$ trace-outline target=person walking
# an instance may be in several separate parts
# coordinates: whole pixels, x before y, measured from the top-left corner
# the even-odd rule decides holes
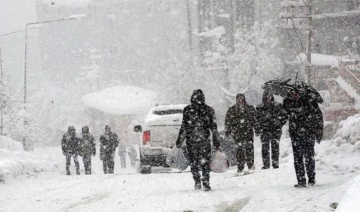
[[[76,174],[80,176],[80,168],[78,160],[79,144],[79,140],[76,136],[76,131],[74,126],[69,126],[68,128],[68,132],[63,135],[61,142],[62,150],[63,154],[66,158],[66,175],[70,175],[71,174],[70,172],[71,158],[73,158],[75,164],[76,170]]]
[[[257,130],[256,126],[255,108],[246,102],[245,95],[240,93],[236,95],[236,104],[230,107],[226,113],[225,124],[225,136],[227,140],[233,139],[231,140],[238,145],[236,154],[238,163],[238,173],[242,173],[246,163],[250,170],[255,170],[254,161],[254,130]]]
[[[91,174],[91,157],[96,155],[96,151],[95,142],[94,136],[89,132],[89,130],[88,126],[84,126],[83,128],[82,126],[82,131],[80,143],[81,156],[83,157],[84,168],[85,170],[85,174]]]
[[[218,149],[220,144],[218,138],[219,137],[217,127],[214,109],[206,104],[205,103],[205,97],[202,90],[198,89],[193,92],[190,100],[191,104],[185,107],[183,113],[183,118],[181,127],[176,144],[177,148],[181,148],[184,141],[186,141],[186,145],[190,162],[192,175],[195,182],[195,189],[198,190],[204,188],[205,191],[211,191],[210,182],[210,172],[211,150],[211,143],[210,134],[212,137],[212,142],[214,147]],[[202,171],[202,180],[200,175],[199,171]]]
[[[105,132],[104,134],[100,136],[100,158],[103,162],[103,168],[104,174],[108,174],[106,173],[113,174],[114,172],[114,167],[115,163],[114,162],[115,152],[117,147],[119,143],[119,140],[117,134],[112,132],[110,127],[108,125],[106,126],[105,127]]]
[[[262,153],[263,165],[262,169],[270,169],[270,152],[271,154],[271,159],[273,169],[279,168],[279,154],[280,150],[279,145],[283,125],[287,122],[287,112],[283,109],[282,104],[278,103],[274,101],[274,96],[268,91],[264,91],[262,100],[262,104],[258,105],[256,109],[256,116],[258,127],[259,132],[262,145]],[[271,146],[271,151],[269,150]]]
[[[305,94],[306,91],[301,91],[295,88],[284,101],[283,105],[289,116],[289,133],[291,138],[294,158],[294,165],[298,184],[294,185],[297,188],[306,187],[306,182],[305,169],[308,179],[308,185],[311,186],[315,185],[316,181],[315,176],[315,149],[314,151],[315,142],[320,143],[323,135],[323,125],[324,127],[323,115],[316,100]]]

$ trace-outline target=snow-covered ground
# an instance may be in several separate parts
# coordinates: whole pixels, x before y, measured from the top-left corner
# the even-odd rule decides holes
[[[102,175],[101,163],[97,155],[93,160],[93,175],[87,176],[83,174],[79,176],[74,175],[68,176],[64,175],[65,165],[65,160],[61,153],[60,147],[38,149],[34,152],[49,156],[53,169],[48,169],[41,173],[33,175],[27,174],[13,178],[9,178],[4,184],[0,184],[0,211],[160,211],[318,211],[335,211],[330,207],[331,203],[338,202],[340,211],[359,211],[358,198],[359,194],[360,156],[358,147],[360,140],[356,131],[360,118],[356,116],[341,124],[342,128],[338,131],[336,139],[323,141],[320,145],[316,146],[317,186],[297,190],[293,186],[296,182],[290,143],[289,139],[281,139],[281,158],[280,169],[261,170],[260,142],[257,137],[255,141],[256,154],[255,152],[256,169],[254,173],[244,176],[234,177],[236,169],[232,168],[225,173],[211,173],[211,185],[213,189],[211,192],[195,191],[191,174],[188,170],[182,173],[174,173],[167,170],[159,170],[166,171],[146,175],[138,174],[134,168],[121,169],[119,165],[120,161],[116,158],[115,175]],[[73,166],[72,174],[76,173]]]

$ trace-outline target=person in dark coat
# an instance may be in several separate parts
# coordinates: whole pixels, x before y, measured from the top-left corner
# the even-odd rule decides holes
[[[87,126],[83,126],[85,127],[82,127],[82,131],[80,143],[81,156],[83,157],[83,161],[85,170],[85,174],[91,174],[91,158],[92,154],[94,157],[96,154],[95,140],[93,135],[89,132],[89,128]]]
[[[323,115],[316,101],[305,95],[301,95],[299,90],[295,90],[290,93],[289,97],[284,100],[283,105],[289,116],[289,131],[292,143],[294,159],[294,163],[298,184],[294,185],[298,188],[306,187],[305,169],[308,177],[308,185],[312,186],[316,184],[315,175],[315,152],[314,150],[315,142],[320,143],[323,135]]]
[[[103,170],[105,174],[110,173],[108,174],[113,174],[114,172],[114,162],[115,152],[117,147],[119,143],[119,141],[118,137],[116,133],[111,132],[111,128],[108,126],[105,127],[105,132],[104,134],[100,136],[100,158],[103,162]]]
[[[177,148],[181,148],[183,142],[186,140],[186,145],[190,162],[192,175],[195,182],[195,189],[202,189],[201,181],[205,191],[211,190],[210,183],[209,184],[210,176],[211,146],[211,142],[210,135],[212,135],[212,140],[214,148],[219,148],[219,144],[217,126],[214,109],[211,107],[205,104],[205,97],[202,91],[199,89],[194,91],[191,97],[191,104],[184,108],[182,124],[176,144]],[[202,172],[202,180],[199,173],[200,169]]]
[[[236,99],[236,104],[230,107],[226,113],[225,124],[225,135],[226,139],[232,139],[238,146],[237,152],[238,168],[238,173],[242,172],[244,168],[246,163],[250,170],[255,170],[254,161],[254,131],[257,125],[256,126],[255,108],[247,103],[244,94],[237,94]]]
[[[270,146],[271,148],[271,152],[272,168],[279,168],[279,143],[282,132],[282,126],[286,123],[287,119],[287,112],[283,109],[282,105],[274,101],[274,97],[269,91],[264,91],[262,101],[264,102],[256,108],[256,116],[258,127],[258,132],[260,135],[262,146],[262,153],[263,165],[262,169],[266,169],[270,168]]]
[[[74,126],[69,126],[68,128],[68,132],[63,135],[61,143],[63,155],[66,157],[66,174],[70,176],[70,172],[71,158],[73,157],[76,169],[76,174],[80,176],[80,168],[78,160],[79,146],[79,140],[76,136],[76,131]]]

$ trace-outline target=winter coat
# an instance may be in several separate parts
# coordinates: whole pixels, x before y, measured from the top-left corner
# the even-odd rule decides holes
[[[100,136],[100,158],[102,159],[106,156],[104,155],[114,157],[116,149],[119,143],[119,140],[117,134],[110,132],[112,133],[106,134],[104,134]]]
[[[320,142],[323,135],[323,125],[324,127],[323,115],[319,107],[317,102],[309,98],[302,97],[297,101],[293,100],[289,98],[286,98],[283,103],[283,107],[287,112],[289,116],[289,131],[291,139],[300,139],[305,141],[303,142],[316,141]]]
[[[205,98],[201,90],[197,90],[197,92],[194,92],[191,98],[191,104],[185,107],[183,113],[183,118],[181,127],[178,138],[176,144],[177,147],[181,147],[182,143],[186,140],[187,149],[191,155],[199,153],[207,154],[211,154],[211,146],[210,133],[212,136],[212,142],[215,147],[219,147],[220,144],[218,139],[218,135],[217,126],[214,109],[211,107],[205,104]]]
[[[234,105],[229,108],[226,114],[225,123],[225,135],[227,136],[231,136],[234,140],[236,142],[253,140],[254,136],[254,130],[257,126],[256,124],[255,109],[253,106],[246,104],[242,107],[237,106],[239,105]]]
[[[256,120],[258,132],[261,136],[266,136],[278,139],[280,139],[283,125],[286,123],[288,117],[287,116],[287,112],[283,109],[282,104],[277,103],[273,101],[271,103],[267,104],[261,103],[263,104],[258,105],[256,109]]]
[[[68,132],[63,135],[61,143],[63,153],[66,154],[78,154],[80,143],[80,139],[76,137],[77,136],[72,134]]]
[[[96,153],[95,140],[93,135],[89,133],[82,133],[81,136],[80,140],[80,144],[81,156],[87,155],[91,155],[91,154],[95,155]]]

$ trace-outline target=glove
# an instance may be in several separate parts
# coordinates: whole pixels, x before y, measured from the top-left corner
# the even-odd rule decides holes
[[[321,143],[321,139],[316,138],[316,143],[320,144]]]
[[[67,155],[66,152],[63,151],[63,155],[66,156]]]
[[[94,151],[93,156],[96,156],[96,153]]]

